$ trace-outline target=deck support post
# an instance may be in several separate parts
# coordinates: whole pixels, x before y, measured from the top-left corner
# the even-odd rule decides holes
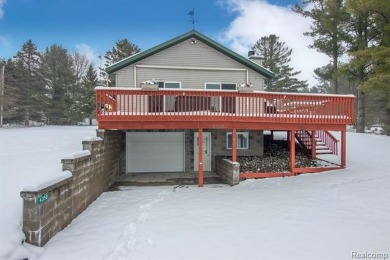
[[[287,147],[290,148],[290,142],[291,138],[290,137],[291,131],[288,130],[287,133]]]
[[[295,175],[295,171],[294,173],[295,167],[295,130],[290,130],[289,133],[289,137],[290,155],[290,172],[294,175]]]
[[[316,158],[316,138],[315,134],[316,136],[316,132],[314,129],[311,134],[312,134],[311,138],[312,148],[312,152],[311,156],[314,161]]]
[[[201,128],[199,128],[198,133],[198,185],[199,187],[203,187],[203,129]]]
[[[344,168],[346,167],[346,131],[345,129],[341,131],[341,167]]]
[[[232,129],[232,145],[231,143],[232,151],[232,162],[237,162],[237,138],[236,129]]]

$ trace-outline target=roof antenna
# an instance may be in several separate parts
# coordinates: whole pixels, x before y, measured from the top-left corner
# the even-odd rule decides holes
[[[188,15],[191,16],[190,21],[192,23],[193,31],[195,27],[195,23],[197,22],[195,19],[195,14],[194,9],[193,7],[192,11],[189,12]]]

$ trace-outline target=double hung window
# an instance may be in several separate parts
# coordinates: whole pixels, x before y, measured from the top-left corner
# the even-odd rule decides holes
[[[249,149],[249,133],[247,132],[238,132],[236,133],[237,149]],[[226,135],[226,146],[228,150],[232,149],[232,132],[227,132]]]
[[[165,95],[167,96],[149,96],[149,112],[165,112],[174,111],[175,109],[175,96],[171,95],[173,96]],[[173,81],[166,81],[164,82],[158,82],[159,86],[159,88],[168,89],[180,89],[181,87],[181,82]]]
[[[234,113],[235,111],[235,98],[233,97],[221,97],[215,96],[211,98],[210,102],[211,110],[216,111],[220,111],[230,113]],[[208,82],[210,83],[205,83],[205,89],[212,90],[236,90],[238,86],[234,83],[226,83]]]
[[[175,96],[165,96],[164,105],[164,110],[165,112],[170,111],[174,111],[175,109]],[[181,87],[181,82],[168,81],[166,82],[162,82],[164,83],[159,85],[166,89],[180,89]]]

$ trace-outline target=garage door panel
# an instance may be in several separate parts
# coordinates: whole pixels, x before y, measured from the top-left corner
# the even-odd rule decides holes
[[[127,133],[127,139],[126,143],[127,147],[126,161],[127,165],[127,172],[179,172],[184,171],[184,133],[152,133]]]

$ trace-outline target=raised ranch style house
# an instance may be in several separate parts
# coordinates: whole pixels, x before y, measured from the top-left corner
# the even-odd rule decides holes
[[[198,32],[193,30],[143,52],[136,54],[108,67],[106,71],[115,80],[115,87],[96,87],[96,110],[99,129],[112,129],[124,132],[125,155],[122,173],[171,172],[198,172],[198,186],[203,186],[203,171],[212,171],[226,175],[230,170],[238,178],[257,178],[285,176],[292,176],[300,173],[324,171],[332,168],[299,168],[295,166],[295,140],[315,159],[320,143],[329,153],[340,154],[340,165],[334,168],[345,168],[346,146],[346,125],[353,123],[354,111],[354,97],[349,95],[324,95],[293,93],[273,93],[264,91],[264,80],[273,77],[273,73],[262,66],[258,57],[251,55],[247,58],[236,53]],[[240,172],[236,156],[263,156],[263,130],[287,131],[290,150],[290,170],[286,172]],[[341,146],[329,131],[340,131]],[[232,160],[220,159],[229,156]]]
[[[317,172],[345,167],[346,157],[346,126],[353,123],[354,96],[263,92],[264,80],[272,77],[273,73],[261,66],[256,56],[243,57],[196,31],[191,31],[155,47],[127,58],[107,68],[107,72],[115,79],[115,87],[96,87],[96,109],[98,124],[97,137],[87,138],[82,141],[83,150],[66,156],[62,160],[62,172],[45,182],[25,187],[21,193],[23,201],[23,229],[27,242],[41,247],[64,228],[115,182],[125,177],[152,172],[158,175],[168,172],[181,173],[202,186],[205,180],[204,172],[216,173],[230,185],[236,185],[241,179],[291,176],[302,173]],[[282,170],[258,168],[250,170],[237,162],[240,156],[254,156],[264,158],[265,130],[287,132],[289,148],[288,156],[289,166],[283,166]],[[302,167],[295,153],[296,142],[313,158],[320,153],[340,154],[337,166]],[[328,131],[338,131],[340,143]],[[118,173],[133,173],[118,177]]]

